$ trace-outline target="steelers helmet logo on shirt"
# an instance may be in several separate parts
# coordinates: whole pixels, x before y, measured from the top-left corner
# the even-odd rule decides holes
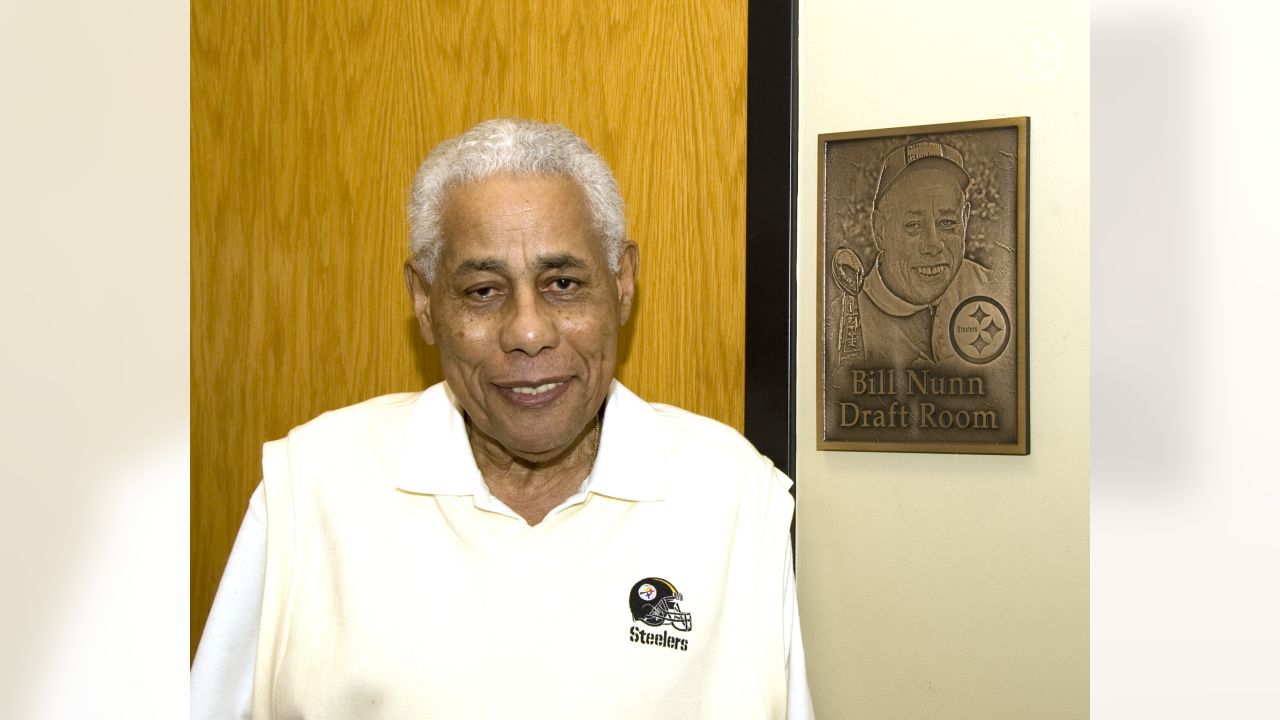
[[[673,629],[683,632],[691,631],[691,614],[682,610],[679,603],[685,599],[672,583],[662,578],[651,577],[640,580],[633,586],[629,595],[629,603],[633,622],[642,622],[652,627],[658,627],[669,624]]]
[[[644,601],[653,601],[657,594],[656,588],[651,583],[642,583],[637,591],[637,595]]]

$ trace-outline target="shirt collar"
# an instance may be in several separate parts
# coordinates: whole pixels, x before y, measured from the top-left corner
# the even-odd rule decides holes
[[[878,263],[865,280],[862,290],[880,310],[891,316],[902,317],[908,317],[928,308],[928,305],[916,305],[897,296],[886,286],[880,272]]]
[[[474,495],[488,492],[471,452],[465,426],[465,420],[455,397],[443,381],[422,392],[411,411],[404,440],[398,487],[409,492],[442,495]]]
[[[606,402],[599,449],[585,491],[624,500],[639,501],[657,501],[665,499],[667,488],[667,474],[661,470],[657,411],[615,379],[612,384]]]
[[[475,462],[466,432],[465,420],[460,405],[446,383],[441,382],[424,391],[414,403],[406,429],[398,487],[409,492],[438,495],[469,495],[481,498],[491,497]],[[629,501],[656,501],[666,498],[666,479],[663,473],[655,471],[651,443],[656,437],[657,412],[615,379],[611,385],[606,401],[596,461],[579,494],[592,493]]]

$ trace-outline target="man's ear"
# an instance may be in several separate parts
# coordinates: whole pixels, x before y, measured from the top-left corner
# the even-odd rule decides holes
[[[421,335],[428,345],[434,345],[434,332],[432,323],[429,287],[410,259],[404,263],[404,279],[413,307],[413,313],[418,322]]]
[[[624,245],[619,265],[619,270],[616,277],[619,300],[619,306],[620,324],[625,325],[629,318],[634,299],[639,265],[638,248],[634,242],[626,241]]]

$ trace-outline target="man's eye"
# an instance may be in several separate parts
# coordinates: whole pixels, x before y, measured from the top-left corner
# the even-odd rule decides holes
[[[957,226],[957,221],[950,219],[942,219],[938,221],[938,225],[940,228],[948,230],[953,229]]]
[[[490,299],[497,295],[497,289],[490,286],[481,286],[483,287],[474,288],[468,291],[467,295],[473,299],[482,300]]]
[[[579,284],[576,280],[569,278],[554,278],[549,285],[550,289],[560,292],[565,292],[573,290],[577,288]]]
[[[913,233],[919,232],[922,228],[922,223],[918,221],[911,221],[906,224],[905,228],[908,232]]]

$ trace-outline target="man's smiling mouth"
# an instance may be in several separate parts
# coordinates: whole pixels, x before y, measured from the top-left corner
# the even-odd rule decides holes
[[[950,264],[944,263],[927,266],[917,266],[912,269],[917,273],[926,277],[935,277],[942,274],[948,270]]]
[[[550,382],[534,386],[519,386],[510,388],[511,391],[519,394],[532,396],[539,395],[550,391],[564,384],[563,382]]]

